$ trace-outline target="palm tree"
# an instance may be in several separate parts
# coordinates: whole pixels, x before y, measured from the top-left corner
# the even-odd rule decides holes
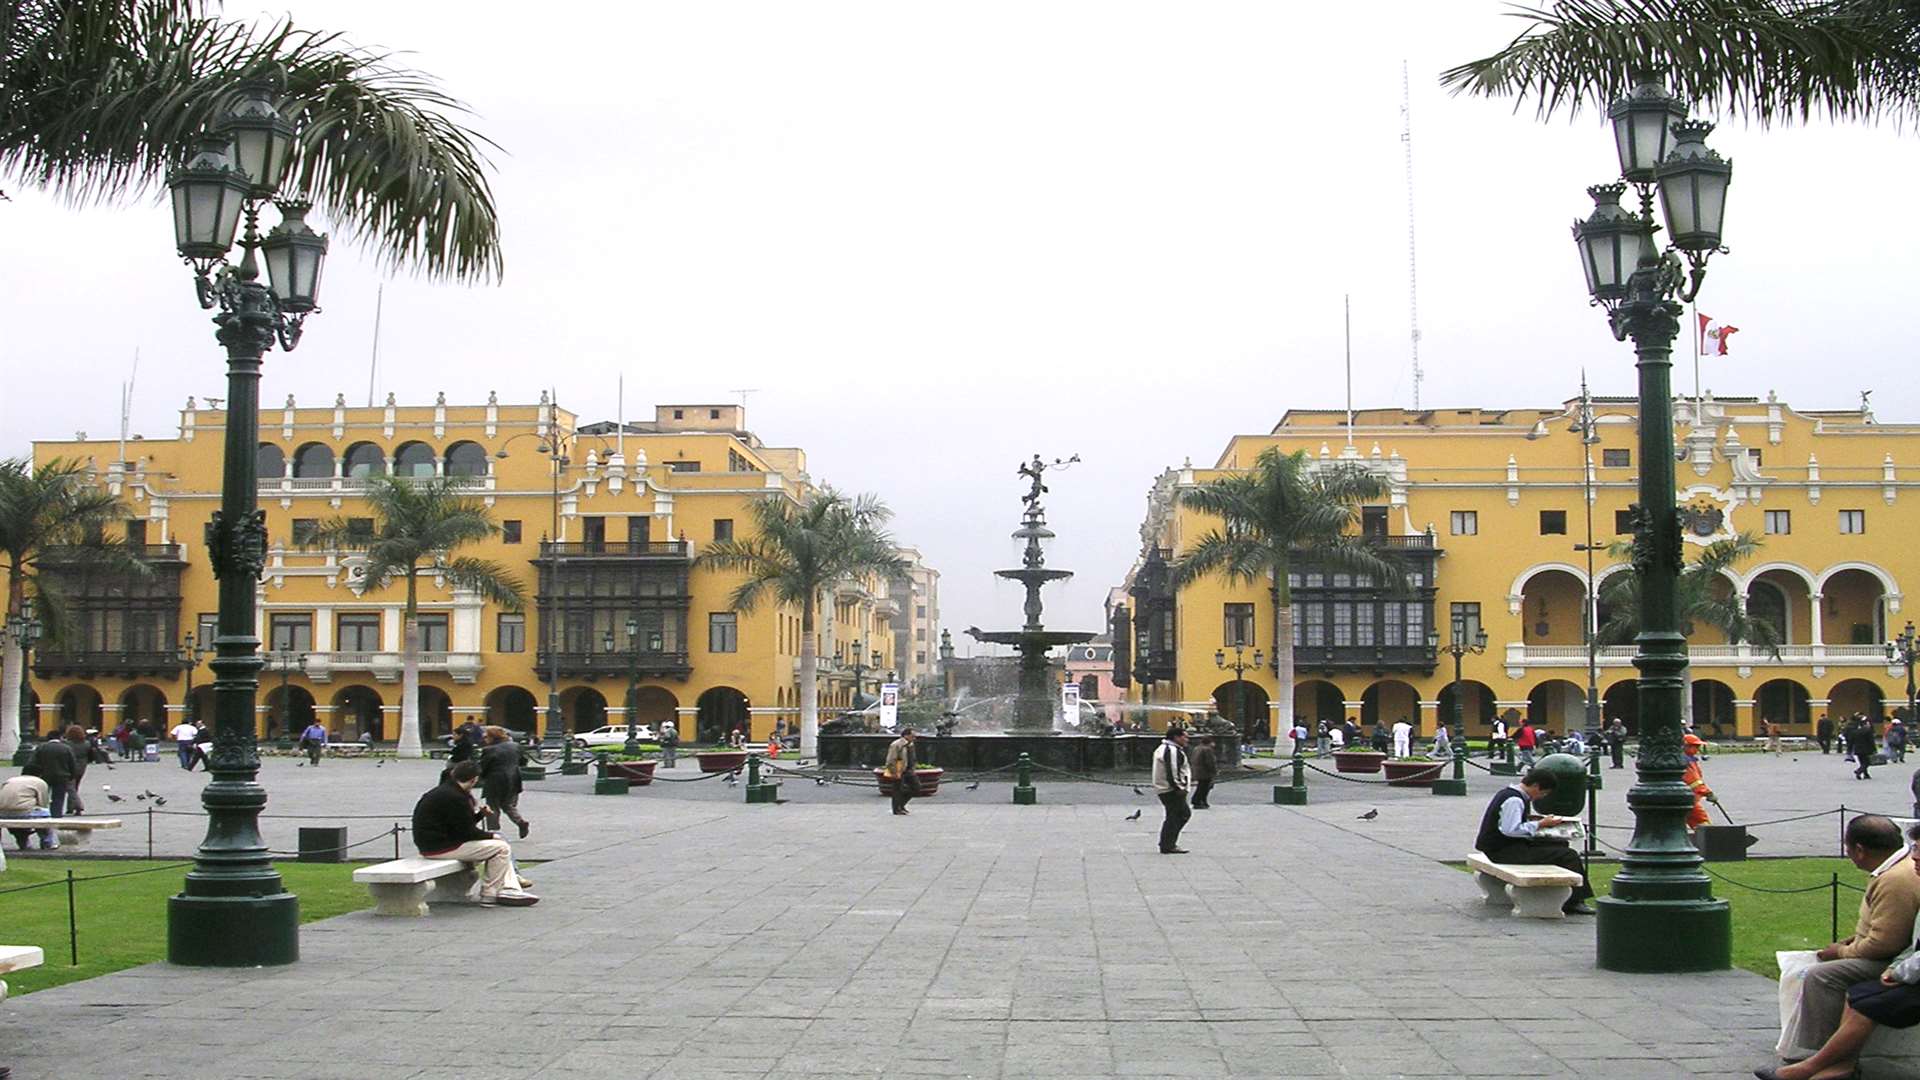
[[[84,201],[114,200],[152,189],[224,108],[241,79],[266,75],[284,87],[280,110],[296,127],[299,144],[282,193],[315,203],[347,235],[395,264],[419,265],[431,276],[481,280],[501,271],[497,220],[482,150],[492,144],[449,118],[465,109],[424,75],[394,63],[391,56],[352,47],[337,34],[298,29],[290,22],[258,26],[216,18],[209,0],[0,0],[0,178]]]
[[[1220,518],[1223,527],[1209,530],[1175,561],[1171,571],[1177,588],[1216,573],[1236,584],[1266,579],[1273,606],[1273,668],[1277,676],[1277,730],[1290,730],[1294,723],[1293,619],[1290,574],[1297,564],[1367,574],[1397,589],[1405,587],[1402,571],[1350,531],[1358,522],[1358,504],[1384,496],[1385,486],[1365,469],[1346,465],[1317,469],[1304,450],[1288,454],[1271,447],[1261,452],[1250,470],[1221,477],[1181,492],[1182,506]]]
[[[1763,543],[1751,533],[1745,532],[1708,544],[1692,562],[1685,564],[1675,581],[1675,609],[1683,625],[1698,624],[1718,629],[1730,643],[1750,642],[1779,659],[1783,633],[1767,618],[1749,614],[1739,597],[1717,595],[1716,583],[1726,581],[1732,568],[1756,555]],[[1600,645],[1630,644],[1640,630],[1640,577],[1629,561],[1625,569],[1606,578],[1599,589],[1599,601],[1608,610],[1608,617],[1597,630]],[[1684,717],[1692,719],[1692,666],[1686,669],[1686,689],[1682,699]],[[1631,542],[1621,541],[1609,546],[1609,554],[1624,560],[1631,557]]]
[[[0,552],[7,560],[7,596],[4,614],[9,621],[21,611],[29,595],[35,597],[38,617],[48,626],[51,640],[58,640],[65,623],[56,580],[41,572],[43,561],[56,552],[119,570],[145,574],[147,568],[104,538],[106,526],[127,516],[125,506],[105,489],[94,484],[82,464],[56,459],[36,468],[27,459],[0,459]],[[23,660],[22,646],[9,635],[5,644],[3,676],[0,680],[0,759],[9,759],[20,743]]]
[[[1511,95],[1536,98],[1541,115],[1590,104],[1602,110],[1628,90],[1634,71],[1658,71],[1684,96],[1766,122],[1804,120],[1817,113],[1853,120],[1907,119],[1920,115],[1920,7],[1909,0],[1563,0],[1546,8],[1523,8],[1513,13],[1527,28],[1499,53],[1444,71],[1441,81],[1459,91],[1489,96]]]
[[[892,512],[874,495],[846,496],[824,486],[797,504],[782,495],[771,495],[752,503],[753,534],[747,537],[713,542],[698,558],[697,566],[746,575],[730,596],[730,607],[747,613],[769,596],[781,606],[798,608],[801,614],[800,683],[802,759],[817,757],[818,722],[816,620],[822,595],[840,584],[871,578],[888,578],[904,573],[907,565],[884,527]]]
[[[418,717],[419,668],[418,579],[422,572],[444,580],[453,589],[471,591],[511,612],[524,607],[524,587],[502,565],[486,560],[452,555],[457,549],[489,539],[501,531],[488,507],[464,494],[466,489],[454,478],[370,477],[365,497],[376,518],[371,532],[355,528],[350,518],[336,518],[319,523],[306,547],[364,552],[362,593],[385,589],[397,578],[404,579],[406,592],[403,627],[402,714],[397,750],[400,757],[424,757]]]

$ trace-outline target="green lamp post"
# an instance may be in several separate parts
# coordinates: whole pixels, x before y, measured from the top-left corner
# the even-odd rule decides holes
[[[1608,896],[1598,900],[1597,961],[1604,970],[1641,972],[1717,971],[1731,967],[1731,922],[1728,904],[1716,898],[1683,823],[1693,797],[1682,781],[1682,685],[1689,658],[1677,611],[1676,582],[1682,566],[1682,543],[1675,499],[1671,351],[1684,308],[1698,294],[1710,256],[1719,251],[1731,166],[1703,143],[1713,125],[1684,119],[1685,105],[1654,81],[1645,78],[1611,110],[1623,181],[1589,188],[1596,209],[1572,229],[1593,303],[1605,309],[1616,340],[1632,340],[1636,354],[1640,402],[1638,500],[1633,509],[1633,562],[1641,581],[1640,631],[1636,637],[1637,701],[1642,736],[1635,781],[1626,798],[1635,828]],[[1652,209],[1656,187],[1672,247],[1660,251]],[[1637,189],[1642,206],[1637,214],[1618,205],[1628,183]]]
[[[328,241],[305,224],[306,204],[280,200],[281,222],[263,237],[257,225],[261,204],[274,198],[293,155],[296,129],[278,113],[270,83],[251,81],[238,87],[233,103],[182,166],[168,176],[178,252],[194,271],[196,295],[203,310],[218,308],[216,337],[227,353],[228,386],[221,505],[205,528],[209,563],[219,584],[218,619],[214,642],[214,737],[203,801],[210,822],[182,891],[168,903],[168,960],[181,965],[234,967],[288,964],[298,959],[298,898],[286,890],[259,833],[258,817],[268,798],[258,779],[254,705],[262,662],[255,630],[255,591],[265,560],[266,528],[256,503],[259,384],[263,355],[276,343],[289,352],[298,345],[305,317],[318,310],[316,297]],[[242,258],[236,267],[226,260],[243,217]],[[269,282],[259,280],[264,260]]]
[[[1439,640],[1437,628],[1429,630],[1428,645],[1438,653],[1453,657],[1454,673],[1450,688],[1451,706],[1450,710],[1454,728],[1453,757],[1453,776],[1449,779],[1436,780],[1431,788],[1434,795],[1463,796],[1467,793],[1465,774],[1467,740],[1461,687],[1463,657],[1468,654],[1482,655],[1488,647],[1488,636],[1483,628],[1475,626],[1469,636],[1467,621],[1462,615],[1452,617],[1449,641],[1443,645]]]

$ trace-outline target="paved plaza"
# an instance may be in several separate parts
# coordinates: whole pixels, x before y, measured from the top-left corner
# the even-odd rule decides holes
[[[1265,781],[1226,784],[1189,830],[1186,857],[1156,855],[1157,802],[1124,786],[1042,782],[1040,806],[1010,806],[1005,780],[950,785],[896,819],[870,790],[788,782],[785,806],[746,806],[725,783],[659,784],[622,798],[593,796],[584,777],[532,783],[523,805],[536,831],[519,849],[545,902],[529,910],[439,908],[426,920],[379,919],[363,911],[305,927],[300,964],[275,970],[213,971],[155,965],[25,996],[0,1005],[0,1059],[24,1077],[662,1077],[940,1076],[945,1077],[1744,1077],[1769,1058],[1777,1020],[1773,982],[1747,973],[1629,977],[1594,970],[1592,921],[1522,922],[1485,908],[1467,876],[1436,861],[1463,857],[1479,810],[1500,781],[1475,771],[1471,798],[1451,799],[1313,777],[1311,806],[1273,807]],[[1818,753],[1795,760],[1732,754],[1709,761],[1709,776],[1739,819],[1762,820],[1848,805],[1903,812],[1912,768],[1889,767],[1868,783]],[[355,840],[385,832],[436,774],[437,763],[335,761],[313,770],[275,759],[263,771],[276,814],[390,814],[349,823]],[[202,777],[165,765],[123,766],[99,778],[130,794],[150,788],[190,811]],[[1758,852],[1832,854],[1837,825],[1833,816],[1763,828]],[[154,827],[157,854],[189,851],[202,822],[162,815]],[[104,851],[145,853],[145,820],[97,842]],[[1603,813],[1622,823],[1626,772],[1609,773]],[[290,849],[299,817],[266,821],[271,846]],[[1914,1076],[1920,1062],[1878,1062],[1872,1077]]]

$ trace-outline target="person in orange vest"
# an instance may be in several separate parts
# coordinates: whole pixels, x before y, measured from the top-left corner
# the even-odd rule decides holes
[[[1693,794],[1693,804],[1686,818],[1686,825],[1690,833],[1700,826],[1708,824],[1711,819],[1704,807],[1706,801],[1718,802],[1711,788],[1705,783],[1700,763],[1700,750],[1704,743],[1699,737],[1688,732],[1683,738],[1683,749],[1686,763],[1682,779]]]

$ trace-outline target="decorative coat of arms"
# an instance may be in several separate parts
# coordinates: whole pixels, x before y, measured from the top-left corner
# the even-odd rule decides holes
[[[1738,504],[1731,492],[1725,492],[1706,486],[1695,486],[1681,492],[1676,511],[1681,536],[1686,542],[1703,546],[1734,535],[1729,516]]]

